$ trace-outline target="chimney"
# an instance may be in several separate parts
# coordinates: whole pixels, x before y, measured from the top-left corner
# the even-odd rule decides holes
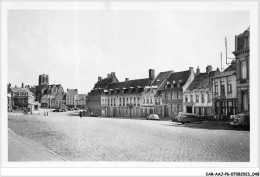
[[[193,67],[189,67],[189,74],[191,74],[192,73],[194,68]]]
[[[11,87],[11,83],[9,83],[8,86]]]
[[[23,82],[21,86],[22,86],[23,89],[24,87],[24,83]]]
[[[107,74],[107,78],[110,78],[111,76],[111,74]]]
[[[98,78],[98,81],[101,81],[102,79],[102,77],[100,75]]]
[[[15,88],[17,88],[17,85],[15,85]]]
[[[199,65],[196,70],[196,75],[199,75],[200,74],[200,70]]]
[[[149,69],[149,79],[152,80],[155,76],[155,70],[153,69]]]
[[[129,78],[125,78],[125,82],[128,82],[129,80]]]
[[[111,72],[111,75],[112,77],[115,76],[115,72]]]
[[[210,65],[209,64],[206,68],[206,72],[209,73],[212,71],[212,66]]]

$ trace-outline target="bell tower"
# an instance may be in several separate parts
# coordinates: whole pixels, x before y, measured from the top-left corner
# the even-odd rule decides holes
[[[39,85],[49,85],[49,76],[44,74],[40,75],[39,76]]]

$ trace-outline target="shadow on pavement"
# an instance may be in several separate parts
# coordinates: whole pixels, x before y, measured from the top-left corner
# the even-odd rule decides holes
[[[218,130],[230,130],[245,131],[249,131],[249,129],[248,127],[238,126],[233,126],[228,122],[224,122],[208,121],[210,122],[205,122],[191,123],[179,124],[181,123],[172,122],[172,124],[164,124],[165,126],[180,127],[184,127],[198,129]]]

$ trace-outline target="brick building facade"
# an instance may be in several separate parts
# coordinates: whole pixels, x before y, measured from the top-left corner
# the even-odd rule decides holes
[[[171,73],[169,77],[165,83],[160,90],[161,90],[162,104],[162,116],[165,117],[176,117],[179,112],[183,112],[183,93],[193,80],[195,76],[194,72],[193,67],[190,67],[189,70],[184,71],[180,72],[175,72]]]
[[[241,34],[235,36],[235,51],[232,53],[235,55],[236,61],[236,69],[237,99],[237,105],[238,113],[242,113],[249,112],[250,108],[250,44],[250,33],[249,29],[247,30],[246,30]]]
[[[92,113],[95,113],[100,116],[101,114],[101,95],[104,91],[109,85],[114,83],[118,83],[118,80],[115,74],[115,72],[110,73],[112,74],[107,74],[107,76],[106,78],[98,77],[98,80],[96,84],[95,84],[93,89],[87,94],[86,99],[86,109],[89,115],[92,111]]]

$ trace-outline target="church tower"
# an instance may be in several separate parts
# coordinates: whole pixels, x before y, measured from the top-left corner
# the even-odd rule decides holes
[[[49,85],[49,76],[44,74],[40,75],[39,76],[39,85]]]

